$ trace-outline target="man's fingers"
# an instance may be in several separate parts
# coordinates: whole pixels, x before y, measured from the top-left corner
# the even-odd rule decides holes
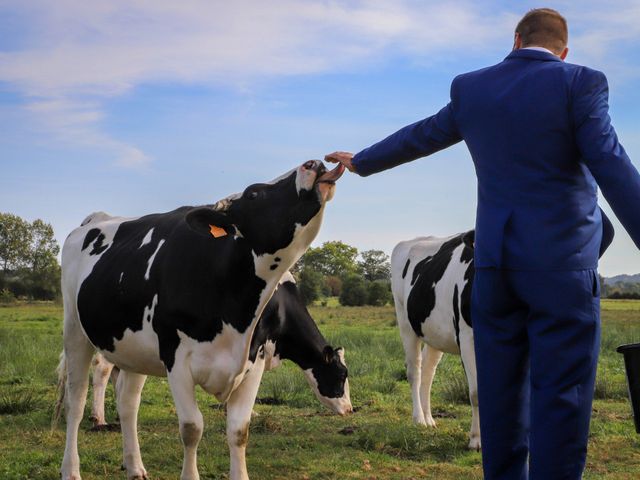
[[[353,153],[347,152],[337,151],[332,153],[325,155],[325,161],[332,163],[340,163],[344,165],[349,171],[354,172],[355,170],[351,162],[353,157]]]

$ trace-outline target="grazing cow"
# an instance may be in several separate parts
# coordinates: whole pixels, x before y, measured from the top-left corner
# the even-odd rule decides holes
[[[420,237],[413,240],[401,242],[394,248],[391,258],[392,286],[397,318],[406,358],[408,380],[411,387],[414,422],[422,425],[435,426],[430,407],[430,391],[437,366],[444,352],[461,356],[467,378],[472,409],[472,419],[469,448],[476,450],[481,449],[475,357],[470,309],[471,291],[474,272],[473,261],[473,246],[474,230],[466,233],[443,238],[433,237]],[[420,350],[424,342],[422,354]]]
[[[136,420],[142,386],[147,375],[167,376],[177,412],[184,452],[181,480],[199,479],[195,452],[203,432],[203,420],[195,399],[196,384],[227,404],[227,438],[231,457],[230,479],[247,480],[245,454],[251,413],[265,364],[265,346],[252,351],[251,340],[263,310],[283,275],[306,250],[319,231],[326,202],[333,197],[336,182],[345,168],[328,171],[320,161],[309,161],[269,183],[251,185],[241,194],[235,194],[209,207],[183,207],[173,211],[136,218],[112,217],[103,213],[91,214],[65,241],[62,253],[62,284],[64,300],[64,346],[60,369],[65,380],[66,446],[61,469],[63,480],[80,480],[77,434],[86,399],[89,366],[95,349],[120,369],[118,404],[124,447],[124,462],[129,480],[146,478],[138,444]]]
[[[252,338],[251,350],[256,351],[261,347],[265,346],[265,370],[275,369],[283,359],[291,360],[303,370],[306,378],[314,393],[320,402],[336,413],[344,415],[352,411],[346,367],[343,348],[332,348],[324,338],[310,315],[301,298],[292,275],[288,272],[283,276],[278,288],[265,308]],[[92,417],[95,427],[99,429],[107,426],[104,413],[104,393],[110,376],[116,384],[117,369],[100,354],[96,354],[94,360]]]

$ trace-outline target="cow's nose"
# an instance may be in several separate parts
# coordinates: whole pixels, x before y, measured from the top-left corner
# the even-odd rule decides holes
[[[303,168],[307,170],[312,170],[316,172],[318,176],[320,176],[326,172],[327,170],[323,163],[321,161],[317,160],[309,160],[303,164]]]

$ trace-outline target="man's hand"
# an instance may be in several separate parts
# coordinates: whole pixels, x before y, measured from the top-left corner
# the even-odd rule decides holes
[[[340,163],[344,165],[349,171],[355,173],[355,168],[352,164],[351,161],[353,157],[353,153],[347,152],[338,151],[325,155],[325,161],[332,163]]]

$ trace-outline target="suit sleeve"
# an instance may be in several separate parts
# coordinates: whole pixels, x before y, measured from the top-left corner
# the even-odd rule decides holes
[[[436,114],[413,124],[406,126],[383,140],[363,150],[355,155],[352,160],[356,173],[362,176],[367,176],[434,153],[450,146],[462,140],[456,125],[451,102]]]
[[[605,75],[598,71],[584,68],[576,80],[574,90],[572,111],[575,128],[576,142],[584,162],[594,177],[604,196],[638,248],[640,248],[640,175],[631,162],[623,147],[619,142],[608,113],[608,84]]]

